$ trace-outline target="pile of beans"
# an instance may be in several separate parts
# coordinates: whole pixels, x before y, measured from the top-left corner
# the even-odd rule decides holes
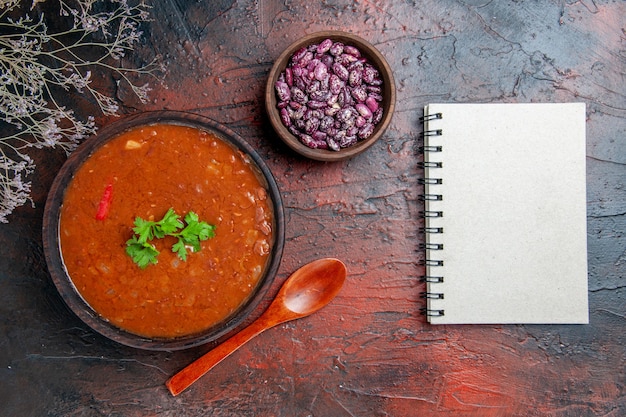
[[[282,122],[289,131],[308,147],[316,149],[330,149],[336,151],[354,144],[369,137],[383,117],[382,98],[382,80],[378,70],[363,56],[357,47],[326,39],[320,43],[301,48],[292,55],[286,68],[279,76],[275,84],[278,108]]]

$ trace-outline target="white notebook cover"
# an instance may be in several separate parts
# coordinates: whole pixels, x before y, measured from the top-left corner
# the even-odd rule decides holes
[[[441,113],[442,119],[425,120],[425,132],[441,130],[441,135],[425,136],[425,164],[441,162],[441,168],[425,167],[425,178],[441,179],[441,184],[425,184],[427,214],[441,213],[441,217],[426,217],[426,225],[430,232],[443,227],[443,233],[426,233],[426,274],[431,282],[443,277],[443,281],[427,283],[427,310],[429,322],[434,324],[561,323],[580,324],[588,322],[586,207],[586,176],[585,103],[534,104],[429,104],[425,109],[425,117]],[[435,250],[436,245],[443,245],[442,250]]]

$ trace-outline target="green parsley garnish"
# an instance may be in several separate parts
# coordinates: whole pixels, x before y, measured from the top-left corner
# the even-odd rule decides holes
[[[215,236],[215,226],[199,220],[198,214],[190,211],[184,218],[184,222],[180,220],[180,217],[171,207],[160,221],[151,221],[136,217],[134,224],[134,235],[126,243],[126,252],[140,268],[144,269],[151,264],[156,264],[159,252],[151,241],[169,236],[176,238],[177,242],[171,248],[181,260],[186,261],[188,248],[195,252],[201,249],[200,242]]]

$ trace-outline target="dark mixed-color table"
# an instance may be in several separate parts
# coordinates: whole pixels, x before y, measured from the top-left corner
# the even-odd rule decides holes
[[[182,395],[173,398],[163,384],[171,375],[213,346],[209,345],[178,352],[147,352],[119,345],[93,332],[66,308],[49,276],[43,254],[41,233],[44,202],[50,185],[66,156],[60,152],[38,152],[33,187],[34,206],[20,207],[0,229],[0,414],[8,416],[404,416],[448,414],[458,416],[626,416],[626,106],[626,3],[619,1],[536,1],[532,2],[444,1],[214,1],[155,1],[137,58],[160,54],[167,69],[162,83],[153,83],[152,102],[143,105],[121,88],[115,92],[126,114],[147,110],[174,109],[202,114],[230,127],[255,147],[273,171],[284,199],[287,227],[284,257],[273,287],[255,315],[259,315],[287,276],[306,262],[329,255],[344,260],[350,273],[339,298],[317,314],[267,331],[228,358]],[[424,307],[420,242],[421,185],[419,123],[425,103],[434,102],[585,102],[587,106],[587,186],[590,325],[501,325],[431,326],[419,312]],[[383,53],[394,71],[398,92],[396,111],[387,135],[365,153],[345,162],[325,163],[302,159],[277,140],[265,115],[263,97],[267,74],[280,51],[303,34],[330,29],[345,30],[367,39]]]

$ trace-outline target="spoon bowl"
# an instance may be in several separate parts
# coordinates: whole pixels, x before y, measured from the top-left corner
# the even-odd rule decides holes
[[[297,314],[301,317],[311,314],[327,304],[337,295],[343,283],[346,273],[346,267],[341,261],[334,259],[322,259],[310,263],[304,267],[298,270],[286,281],[277,298],[293,314]]]
[[[220,362],[248,341],[265,330],[285,322],[307,316],[326,306],[339,292],[346,278],[347,270],[343,262],[333,258],[324,258],[312,262],[303,266],[291,275],[283,285],[274,300],[262,315],[250,325],[218,346],[184,368],[167,381],[166,385],[173,396],[178,395]]]

